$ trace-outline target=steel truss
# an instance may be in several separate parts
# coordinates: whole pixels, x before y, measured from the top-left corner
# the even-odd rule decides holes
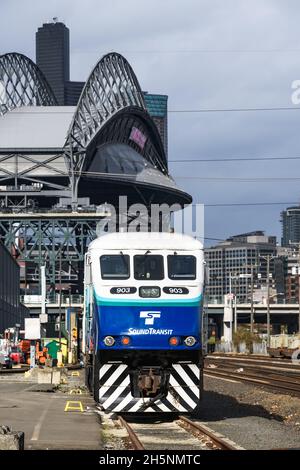
[[[72,214],[44,214],[45,218],[39,213],[36,217],[24,216],[7,217],[3,214],[0,218],[0,238],[9,249],[21,266],[21,283],[34,285],[38,288],[40,279],[40,266],[46,265],[47,286],[57,284],[60,278],[59,271],[59,263],[62,258],[62,281],[73,285],[73,291],[82,291],[83,277],[83,267],[84,255],[90,242],[96,238],[97,225],[102,217],[95,214],[76,215]]]
[[[134,147],[147,161],[166,175],[168,174],[167,163],[163,145],[157,128],[147,111],[142,91],[134,72],[124,57],[116,53],[111,53],[104,56],[97,64],[91,73],[84,87],[68,132],[64,148],[60,149],[29,149],[19,154],[14,148],[10,154],[0,149],[0,184],[11,185],[4,192],[0,191],[0,198],[4,207],[12,207],[13,214],[6,214],[0,206],[0,238],[14,255],[21,266],[21,277],[24,287],[28,285],[38,288],[40,276],[39,270],[41,265],[46,264],[47,283],[54,286],[59,282],[59,264],[61,258],[62,270],[67,274],[62,278],[74,292],[82,292],[84,255],[88,244],[96,237],[97,225],[101,219],[100,214],[56,213],[49,212],[29,213],[22,213],[29,205],[29,198],[48,200],[43,208],[52,209],[53,200],[63,196],[70,198],[74,209],[78,207],[78,188],[80,179],[87,163],[88,150],[97,142],[123,142]],[[0,115],[21,106],[47,106],[56,105],[55,97],[41,72],[31,60],[20,54],[13,53],[0,56]],[[133,126],[138,128],[147,138],[144,148],[140,148],[133,142],[129,140],[129,132]],[[65,158],[66,172],[59,170],[57,163],[59,158]],[[51,178],[43,178],[41,168],[51,172]]]
[[[50,149],[40,149],[40,151],[28,153],[7,153],[0,150],[0,185],[6,185],[6,190],[2,197],[0,191],[0,207],[14,207],[13,198],[21,199],[28,199],[31,197],[38,198],[41,196],[52,196],[61,192],[63,196],[69,189],[69,183],[68,172],[59,168],[59,163],[64,162],[64,155],[63,151],[53,154]],[[43,169],[49,176],[45,178],[41,175]],[[7,203],[9,197],[11,204]],[[72,195],[69,192],[68,196]]]
[[[22,106],[52,106],[57,104],[56,99],[46,79],[34,62],[24,55],[17,53],[9,53],[0,56],[0,116],[15,108]]]

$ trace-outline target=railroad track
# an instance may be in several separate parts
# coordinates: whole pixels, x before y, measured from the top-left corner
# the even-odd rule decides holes
[[[294,362],[288,359],[279,359],[268,357],[250,355],[252,356],[244,356],[238,355],[234,356],[225,354],[223,355],[206,355],[206,361],[216,361],[220,362],[222,361],[226,361],[226,363],[241,364],[245,364],[269,367],[269,368],[284,369],[289,369],[294,370],[300,372],[300,363]]]
[[[205,375],[213,377],[228,379],[232,379],[237,381],[250,383],[259,386],[265,387],[274,391],[275,391],[300,397],[300,374],[292,376],[285,373],[274,373],[268,370],[261,368],[254,367],[251,369],[243,364],[239,369],[235,369],[230,365],[218,364],[217,368],[209,368],[206,366],[204,370]]]
[[[261,380],[262,384],[266,382],[276,388],[280,388],[283,390],[292,391],[296,393],[300,393],[300,364],[273,361],[270,357],[269,360],[245,357],[218,356],[210,355],[205,358],[205,373],[212,374],[218,371],[218,373],[226,373],[226,375],[238,379],[250,381],[253,379],[256,382]]]
[[[275,372],[277,374],[294,377],[300,376],[300,367],[296,365],[297,366],[285,367],[279,367],[275,365],[266,364],[262,364],[254,362],[250,363],[246,361],[229,361],[225,359],[217,360],[219,359],[205,359],[205,365],[213,364],[219,366],[230,368],[236,368],[243,367],[249,370],[254,370],[258,371],[260,370],[269,373]]]
[[[245,450],[229,439],[228,439],[217,432],[209,428],[205,424],[190,419],[184,416],[179,416],[174,420],[167,422],[165,414],[162,422],[156,418],[143,418],[143,420],[135,418],[128,418],[119,415],[117,418],[122,427],[126,429],[130,443],[130,447],[134,450],[230,450]]]
[[[28,369],[29,371],[29,367],[21,367],[23,368],[19,368],[5,369],[7,368],[0,369],[0,375],[3,374],[3,375],[8,374],[25,373]]]

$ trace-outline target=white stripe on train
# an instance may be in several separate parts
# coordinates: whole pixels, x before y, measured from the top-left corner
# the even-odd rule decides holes
[[[200,372],[198,366],[194,364],[173,364],[174,371],[184,380],[190,392],[192,392],[194,399],[190,397],[174,377],[171,372],[169,383],[174,394],[178,396],[178,400],[169,390],[167,397],[163,400],[170,405],[170,408],[159,400],[154,403],[154,407],[150,406],[144,409],[145,412],[157,412],[157,408],[164,412],[171,412],[175,410],[183,412],[192,410],[196,408],[200,396],[200,392],[195,382],[193,382],[185,370],[188,367],[194,373],[196,381],[200,382]],[[150,398],[133,398],[130,391],[120,402],[118,399],[125,391],[130,384],[130,378],[128,374],[121,383],[116,388],[105,400],[101,405],[103,409],[116,412],[120,412],[126,408],[131,401],[135,401],[133,405],[125,411],[130,412],[138,412],[145,404],[149,402]],[[99,389],[99,396],[100,402],[105,393],[111,388],[127,367],[125,364],[120,364],[113,373]],[[99,374],[99,378],[103,378],[105,374],[113,364],[105,364],[100,369]],[[185,406],[179,401],[183,401],[187,406]]]

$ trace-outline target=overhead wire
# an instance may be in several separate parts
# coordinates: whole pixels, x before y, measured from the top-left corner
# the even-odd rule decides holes
[[[202,109],[180,109],[168,110],[168,113],[205,113],[228,112],[250,112],[273,111],[299,111],[300,107],[292,106],[294,107],[273,107],[251,108],[214,108],[208,109],[210,108]]]

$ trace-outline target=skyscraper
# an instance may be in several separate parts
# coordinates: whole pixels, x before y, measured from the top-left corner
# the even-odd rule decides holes
[[[168,114],[168,95],[152,94],[147,93],[149,92],[144,92],[144,97],[146,106],[148,111],[150,115],[153,119],[157,127],[161,137],[164,147],[166,155],[168,156],[168,118],[167,120]]]
[[[59,105],[65,105],[76,106],[85,82],[76,82],[70,81],[70,38],[69,29],[61,22],[57,21],[57,18],[53,18],[53,22],[43,24],[36,33],[36,62],[38,66],[43,72],[55,95]]]
[[[281,212],[282,232],[282,246],[287,246],[292,245],[300,242],[300,206],[293,207],[289,207],[284,211]]]
[[[46,23],[41,27],[39,27],[36,33],[36,62],[38,66],[44,74],[55,95],[59,105],[65,105],[65,83],[70,80],[70,63],[69,40],[69,29],[62,23],[57,21],[57,18],[53,18],[53,22]]]

